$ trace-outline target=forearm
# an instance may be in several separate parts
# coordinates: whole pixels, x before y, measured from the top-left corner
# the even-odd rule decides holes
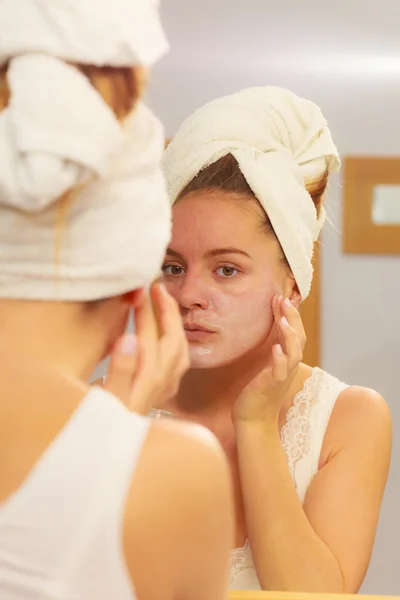
[[[344,584],[340,566],[330,550],[312,528],[305,514],[293,483],[279,436],[277,424],[268,425],[256,422],[241,422],[236,424],[239,466],[248,533],[258,577],[262,588],[266,590],[300,591],[307,592],[343,592]]]

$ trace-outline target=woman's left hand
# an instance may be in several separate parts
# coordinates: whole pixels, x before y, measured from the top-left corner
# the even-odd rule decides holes
[[[288,299],[284,299],[280,296],[274,296],[272,303],[273,315],[278,334],[278,343],[273,345],[269,363],[244,389],[236,401],[233,414],[234,421],[261,421],[270,420],[277,421],[282,403],[295,376],[299,365],[303,357],[303,351],[306,341],[306,337],[301,317],[298,311]]]

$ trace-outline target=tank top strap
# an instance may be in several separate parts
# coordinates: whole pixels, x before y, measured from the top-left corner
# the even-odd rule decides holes
[[[323,441],[332,411],[336,401],[341,392],[349,386],[319,368],[314,368],[312,374],[306,381],[302,389],[295,397],[292,405],[287,414],[286,422],[281,432],[281,438],[291,474],[296,486],[300,498],[303,502],[306,492],[314,476],[317,472]]]

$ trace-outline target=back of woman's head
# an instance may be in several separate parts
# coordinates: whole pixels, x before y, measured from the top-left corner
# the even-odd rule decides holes
[[[337,170],[340,164],[338,155],[325,119],[315,104],[281,88],[248,88],[236,94],[212,101],[199,109],[185,121],[168,147],[164,157],[164,166],[172,205],[187,194],[217,188],[234,196],[256,200],[264,210],[266,230],[275,234],[296,281],[303,300],[311,288],[313,247],[324,222],[323,198],[330,172]]]
[[[149,283],[158,271],[170,231],[170,216],[160,164],[164,138],[161,125],[140,100],[149,67],[166,51],[167,44],[160,24],[157,5],[146,1],[116,0],[110,12],[109,3],[86,0],[42,0],[40,7],[32,0],[25,0],[22,8],[7,0],[0,8],[0,65],[0,147],[2,158],[0,170],[0,297],[8,298],[74,300],[85,301],[118,295]]]

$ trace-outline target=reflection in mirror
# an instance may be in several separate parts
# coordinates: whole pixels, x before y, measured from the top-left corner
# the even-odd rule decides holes
[[[377,225],[400,225],[400,185],[378,185],[373,188],[372,217],[373,222]]]

